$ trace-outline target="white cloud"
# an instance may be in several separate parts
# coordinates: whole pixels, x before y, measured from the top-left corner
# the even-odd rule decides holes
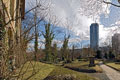
[[[51,15],[55,15],[57,18],[58,19],[62,21],[59,23],[59,26],[63,26],[64,27],[67,22],[70,26],[70,28],[77,36],[81,36],[79,37],[83,39],[81,40],[89,40],[89,28],[90,24],[94,22],[98,22],[100,25],[100,32],[99,30],[100,38],[100,43],[101,43],[105,42],[107,38],[110,34],[111,37],[113,34],[109,33],[118,27],[117,26],[115,27],[107,27],[107,28],[102,25],[99,20],[101,12],[102,13],[109,14],[110,12],[109,6],[101,2],[104,0],[48,0],[45,2],[49,1],[47,2],[51,1],[51,5],[49,13]],[[116,24],[120,24],[120,22],[116,22]],[[29,2],[29,0],[25,0],[28,2]],[[108,0],[106,1],[110,1],[112,0]],[[71,40],[72,42],[74,41],[72,40]],[[33,1],[35,0],[31,0]]]
[[[105,27],[102,25],[100,25],[99,29],[99,33],[100,37],[99,35],[100,39],[100,46],[102,46],[106,44],[104,43],[109,44],[110,41],[111,43],[111,40],[112,36],[116,33],[120,33],[120,27],[119,26],[109,27]]]
[[[53,5],[51,10],[52,14],[56,15],[58,19],[61,19],[61,23],[58,25],[63,26],[64,26],[64,24],[68,23],[70,25],[70,29],[78,36],[80,36],[81,39],[81,37],[85,40],[89,40],[89,28],[90,24],[96,21],[99,23],[100,23],[99,18],[99,14],[103,13],[107,13],[107,15],[110,11],[109,10],[109,5],[107,9],[106,7],[108,6],[103,3],[100,3],[104,0],[58,0],[60,1],[56,0],[51,0],[52,5]],[[102,35],[104,31],[102,33],[102,29],[100,32],[101,32],[101,36]]]

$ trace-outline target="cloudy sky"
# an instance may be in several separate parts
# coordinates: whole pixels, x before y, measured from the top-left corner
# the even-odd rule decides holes
[[[117,28],[120,26],[120,8],[115,7],[110,5],[107,5],[101,2],[104,0],[42,0],[40,0],[44,2],[40,2],[44,5],[50,4],[49,13],[49,15],[54,16],[56,16],[57,20],[60,21],[58,25],[55,25],[62,28],[66,28],[71,30],[76,37],[71,38],[70,42],[75,42],[77,40],[78,42],[78,40],[82,42],[89,43],[89,27],[91,24],[92,23],[96,22],[99,23],[100,28],[99,26],[100,45],[101,45],[105,42],[107,42],[109,41],[108,38],[112,38],[111,37],[114,33],[119,32],[120,32],[119,28],[118,30]],[[31,7],[29,6],[30,2],[35,3],[35,0],[26,0],[26,10],[30,9]],[[107,0],[105,1],[110,1],[117,4],[117,0]],[[46,20],[50,17],[48,16]],[[88,42],[85,42],[85,40],[88,41]],[[116,32],[116,28],[117,30]]]

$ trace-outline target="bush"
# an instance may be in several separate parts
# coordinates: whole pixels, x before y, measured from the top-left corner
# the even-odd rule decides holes
[[[108,55],[109,54],[105,53],[104,58],[108,59]]]
[[[109,53],[109,59],[114,59],[115,57],[115,56],[112,52],[111,50]]]
[[[102,54],[100,50],[99,49],[96,53],[96,55],[97,53],[96,58],[101,59],[102,58]]]
[[[77,59],[81,59],[81,55],[77,57]]]
[[[120,62],[120,56],[119,54],[116,58],[116,62]]]

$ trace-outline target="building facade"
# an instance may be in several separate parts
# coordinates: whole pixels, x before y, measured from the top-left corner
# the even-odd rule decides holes
[[[114,53],[116,57],[119,55],[120,55],[120,34],[118,33],[116,33],[116,35],[115,33],[113,37],[112,35],[112,48]]]
[[[97,50],[99,46],[99,27],[98,23],[93,23],[92,25],[91,23],[90,30],[90,48],[95,49],[93,50]]]

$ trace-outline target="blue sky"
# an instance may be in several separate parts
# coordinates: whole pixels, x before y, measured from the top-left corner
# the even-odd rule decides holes
[[[101,24],[102,24],[106,27],[110,27],[112,24],[116,24],[114,23],[120,20],[120,14],[119,16],[120,12],[120,8],[118,8],[114,6],[110,6],[110,13],[108,14],[108,18],[105,18],[105,14],[101,14],[100,16],[100,20]],[[118,4],[117,0],[112,0],[113,3]]]
[[[92,0],[92,3],[89,4],[85,2],[89,2],[91,0],[41,0],[45,3],[43,5],[50,3],[51,5],[49,9],[49,15],[54,16],[56,16],[57,20],[61,22],[60,23],[56,25],[56,29],[62,32],[60,35],[55,38],[55,41],[62,41],[64,37],[64,33],[68,32],[69,29],[70,31],[71,36],[70,41],[70,45],[74,44],[79,46],[80,48],[80,43],[82,43],[84,45],[88,45],[89,43],[89,28],[90,24],[94,22],[98,22],[100,26],[100,33],[99,31],[100,37],[100,45],[105,44],[103,43],[107,42],[109,36],[109,38],[115,33],[114,31],[111,35],[110,32],[116,29],[120,24],[119,22],[120,18],[120,8],[117,8],[113,6],[110,6],[110,4],[107,8],[107,5],[102,3],[102,4],[97,3],[97,0]],[[30,3],[31,1],[33,6],[35,2],[35,0],[26,0],[26,10],[28,10],[32,7],[29,6],[31,3]],[[112,0],[113,3],[117,3],[117,0]],[[39,27],[41,28],[39,29],[44,31],[44,29],[43,27]],[[48,21],[49,17],[46,17],[46,22]],[[103,0],[98,0],[98,1],[102,1]],[[99,9],[97,8],[98,6],[99,8]],[[119,32],[119,31],[120,30],[116,31]],[[94,4],[96,5],[91,5]],[[70,27],[65,27],[68,26]],[[106,13],[107,10],[107,14]],[[107,17],[105,16],[107,15]],[[90,7],[87,7],[88,6]],[[43,37],[42,38],[43,40]],[[60,44],[61,46],[61,43]]]

